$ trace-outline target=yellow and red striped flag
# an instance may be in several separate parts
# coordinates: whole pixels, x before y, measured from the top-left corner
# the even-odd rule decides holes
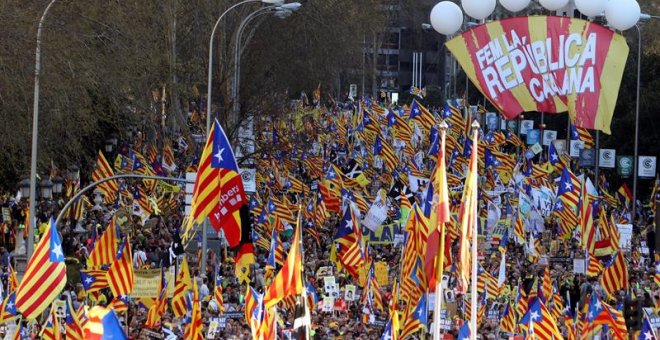
[[[203,340],[204,338],[202,332],[203,325],[201,312],[200,299],[196,281],[193,281],[193,304],[192,309],[191,320],[189,324],[185,327],[184,338],[191,340]]]
[[[124,313],[128,311],[127,296],[122,296],[124,297],[116,297],[109,303],[108,307],[114,310],[116,314],[119,314]]]
[[[15,292],[19,285],[19,281],[18,280],[17,275],[11,264],[8,264],[8,269],[9,273],[8,280],[8,292]]]
[[[472,233],[477,232],[477,228],[476,223],[478,211],[478,199],[477,184],[478,174],[477,170],[478,164],[477,152],[472,152],[469,165],[468,171],[465,182],[459,217],[461,221],[461,233],[459,253],[459,259],[460,281],[459,287],[465,294],[469,286],[471,271],[471,255],[469,249],[471,237]],[[478,129],[473,129],[472,145],[478,145]]]
[[[544,275],[542,279],[542,283],[541,292],[545,303],[549,303],[550,302],[550,298],[553,292],[552,277],[551,278],[549,267],[546,266],[544,270]]]
[[[73,308],[72,303],[70,298],[68,297],[66,307],[66,314],[64,319],[65,325],[66,340],[82,340],[84,339],[82,327],[80,320],[77,313]]]
[[[184,234],[184,239],[191,236],[192,227],[194,222],[201,224],[204,220],[219,203],[220,197],[220,189],[221,183],[219,180],[219,169],[213,168],[212,165],[214,137],[217,132],[215,129],[216,124],[213,124],[208,134],[206,143],[199,161],[196,180],[194,185],[190,217],[186,226]]]
[[[43,310],[47,308],[56,297],[60,294],[67,282],[66,273],[66,268],[61,241],[56,229],[54,218],[50,222],[27,265],[25,273],[19,286],[16,293],[16,306],[25,319],[33,319],[40,315]]]
[[[392,148],[387,141],[383,139],[380,135],[377,135],[374,143],[373,152],[374,156],[379,156],[387,167],[391,171],[395,170],[399,160]]]
[[[194,222],[201,224],[205,218],[209,217],[211,224],[218,233],[222,227],[230,247],[237,247],[241,241],[242,231],[242,220],[240,216],[240,208],[248,203],[237,163],[230,143],[227,136],[216,119],[210,133],[200,161],[191,204],[191,218],[186,221],[185,226],[184,240],[189,239]]]
[[[187,261],[186,257],[184,256],[178,273],[171,303],[173,314],[177,317],[181,317],[185,315],[188,309],[186,299],[186,294],[192,287],[191,279]]]
[[[92,180],[96,182],[104,178],[114,176],[114,171],[101,151],[99,150],[97,160],[97,164],[92,174]],[[96,186],[104,193],[104,202],[107,204],[115,201],[117,197],[117,193],[119,189],[119,186],[117,180],[110,180]]]
[[[601,285],[606,293],[610,296],[613,296],[616,291],[623,290],[627,290],[629,286],[627,262],[622,251],[619,251],[612,259],[610,263],[605,266],[600,281]]]
[[[409,120],[411,121],[415,121],[419,122],[421,126],[425,131],[429,131],[436,121],[434,115],[425,107],[421,104],[415,99],[411,105]]]
[[[134,275],[132,263],[132,255],[129,237],[127,238],[119,250],[119,254],[111,266],[107,273],[108,283],[113,294],[115,296],[127,295],[132,292],[134,285]]]
[[[167,281],[165,277],[164,267],[161,266],[161,271],[160,280],[156,295],[156,300],[154,304],[148,309],[147,319],[145,323],[145,327],[153,329],[159,327],[161,319],[167,308]]]
[[[58,319],[54,312],[52,307],[49,314],[48,319],[41,332],[40,336],[42,340],[63,340]]]
[[[97,241],[88,259],[88,266],[97,267],[104,265],[113,263],[118,250],[118,246],[117,231],[115,227],[114,218],[113,218],[101,237]]]
[[[264,305],[266,309],[269,309],[277,304],[281,300],[287,296],[301,294],[303,289],[302,266],[302,255],[300,247],[301,240],[300,219],[298,215],[294,237],[286,261],[264,294]]]
[[[223,301],[222,294],[222,284],[221,284],[216,281],[215,289],[213,291],[213,297],[218,305],[218,312],[221,315],[225,313],[225,302]]]

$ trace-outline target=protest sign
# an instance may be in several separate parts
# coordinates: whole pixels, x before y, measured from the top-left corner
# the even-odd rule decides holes
[[[616,224],[618,230],[620,235],[620,247],[625,249],[629,249],[630,247],[631,240],[632,238],[633,228],[632,224]]]
[[[318,269],[315,275],[318,279],[319,277],[332,276],[333,274],[333,267],[329,266],[323,266]]]
[[[372,231],[378,230],[379,226],[384,222],[387,217],[387,204],[379,199],[372,204],[364,218],[361,222],[363,226],[367,228]]]
[[[584,274],[585,272],[585,259],[573,259],[573,273],[578,274]]]
[[[324,297],[322,303],[322,311],[325,312],[332,312],[333,310],[334,302],[334,298],[332,297]]]
[[[219,330],[219,322],[217,318],[214,318],[210,320],[208,328],[207,337],[205,338],[210,339],[215,339],[216,335]]]
[[[161,273],[160,269],[150,269],[146,270],[134,270],[134,288],[130,295],[133,298],[156,298],[158,294],[158,290],[160,283],[160,277]],[[171,298],[174,288],[174,278],[173,267],[170,268],[172,269],[165,272],[166,279],[168,283],[167,290],[167,296]]]
[[[356,291],[356,286],[354,285],[346,285],[345,288],[345,300],[351,302],[349,301],[354,301],[356,297],[355,295]]]
[[[389,279],[388,275],[389,271],[389,265],[383,261],[379,261],[374,264],[374,274],[379,285],[383,287],[389,284]],[[359,283],[363,288],[366,283],[366,276],[369,268],[365,266],[360,269],[359,274]]]
[[[330,295],[336,291],[337,290],[336,281],[334,276],[326,276],[323,278],[324,284],[324,290],[326,294],[326,295]]]
[[[378,245],[391,244],[394,242],[395,234],[395,224],[390,224],[386,225],[380,225],[375,231],[366,228],[362,228],[363,234],[364,239],[369,243],[373,245]]]

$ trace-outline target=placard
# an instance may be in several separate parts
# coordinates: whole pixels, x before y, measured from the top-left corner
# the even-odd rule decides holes
[[[599,152],[599,167],[602,168],[615,168],[616,164],[616,150],[614,149],[600,149]]]
[[[586,272],[585,269],[585,259],[573,259],[573,273],[578,274],[583,274]]]
[[[646,178],[656,178],[656,156],[639,156],[638,169],[638,176]]]
[[[11,223],[11,216],[9,208],[3,207],[2,210],[2,216],[3,222],[7,223]]]
[[[452,320],[449,319],[448,315],[448,311],[444,308],[440,313],[439,329],[449,331],[453,329],[453,325]]]
[[[256,192],[256,169],[252,168],[240,168],[239,171],[243,184],[245,193],[252,193]]]
[[[345,288],[345,295],[344,299],[349,302],[352,301],[356,300],[356,296],[355,294],[356,290],[356,286],[354,285],[346,285]]]
[[[595,167],[595,150],[593,149],[581,149],[580,152],[579,161],[579,165],[582,167]]]
[[[381,287],[387,286],[389,283],[389,275],[388,277],[389,270],[389,266],[387,262],[383,261],[377,261],[374,266],[374,274],[378,283]],[[359,271],[358,283],[363,287],[365,286],[366,282],[366,278],[368,271],[368,267],[364,265]]]
[[[371,206],[364,218],[361,222],[363,226],[364,226],[373,231],[376,231],[379,227],[385,220],[387,217],[387,204],[381,200],[376,200]]]
[[[327,295],[331,295],[332,294],[337,290],[336,281],[334,276],[326,276],[323,278],[324,282],[324,290]]]
[[[523,120],[520,126],[520,134],[523,135],[527,134],[528,132],[529,131],[533,129],[534,125],[534,121],[532,120]]]
[[[493,112],[486,112],[486,125],[488,130],[490,131],[497,130],[499,125],[498,122],[498,118],[497,113]]]
[[[643,308],[644,315],[649,321],[650,325],[653,329],[657,329],[660,328],[660,316],[654,312],[653,308],[649,308],[645,307],[646,308]]]
[[[158,289],[160,284],[161,269],[149,269],[147,270],[134,270],[134,288],[130,295],[133,298],[156,298]],[[167,296],[171,297],[174,290],[174,275],[173,271],[174,267],[172,265],[171,270],[166,270],[165,275],[168,283],[167,290]]]
[[[541,146],[537,141],[536,143],[531,146],[530,148],[534,153],[536,155],[542,152],[543,150]]]
[[[323,266],[318,269],[315,275],[318,279],[319,277],[332,276],[333,274],[333,267],[331,266]]]
[[[584,142],[579,140],[571,140],[570,143],[570,148],[569,155],[572,157],[578,157],[580,156],[580,152],[584,147]]]
[[[334,299],[333,297],[324,297],[322,303],[322,311],[325,312],[331,312],[333,311]]]
[[[394,243],[397,229],[395,224],[388,224],[386,225],[381,225],[374,231],[367,228],[362,227],[363,237],[369,244],[376,245],[381,245],[390,244]]]
[[[527,132],[526,140],[526,144],[529,145],[537,144],[541,141],[540,140],[541,133],[539,129],[529,129]]]
[[[633,165],[634,165],[632,156],[616,156],[616,166],[617,174],[622,177],[625,178],[632,176],[633,172]]]
[[[542,144],[545,146],[550,146],[551,143],[557,139],[557,131],[553,130],[543,130],[543,137]]]
[[[218,334],[219,328],[219,322],[216,317],[215,319],[211,319],[209,323],[207,336],[206,339],[215,339],[217,332]]]
[[[566,154],[566,149],[567,151],[566,144],[566,140],[554,140],[553,143],[559,155]]]
[[[516,120],[508,120],[503,122],[506,122],[506,128],[514,133],[517,133],[518,125],[518,121]]]
[[[632,224],[616,224],[617,227],[620,235],[620,247],[625,249],[629,249],[630,248],[633,231],[633,227]]]

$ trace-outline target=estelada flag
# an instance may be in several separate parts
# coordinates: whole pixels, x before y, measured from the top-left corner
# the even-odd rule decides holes
[[[208,216],[211,223],[217,232],[222,228],[231,248],[239,244],[241,237],[241,228],[240,207],[248,202],[244,190],[243,184],[231,145],[223,129],[216,120],[211,130],[199,164],[196,181],[193,191],[193,195],[191,207],[191,218],[186,226],[186,236],[192,228],[193,221],[199,224]]]
[[[509,121],[525,111],[556,113],[568,111],[574,124],[579,127],[600,130],[610,135],[610,126],[629,49],[624,37],[598,24],[583,20],[565,17],[532,16],[505,19],[478,26],[465,32],[445,43],[475,85]]]
[[[60,293],[65,286],[67,281],[66,274],[66,268],[61,240],[57,232],[55,221],[51,218],[49,225],[42,236],[34,251],[34,252],[27,265],[25,273],[16,292],[16,306],[24,318],[29,320],[34,319],[42,313]]]

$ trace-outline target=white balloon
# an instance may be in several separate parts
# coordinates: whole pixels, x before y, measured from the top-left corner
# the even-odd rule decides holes
[[[620,30],[626,30],[636,25],[640,18],[641,10],[637,1],[633,0],[610,0],[605,10],[605,14],[609,25],[614,28]]]
[[[500,0],[501,5],[507,10],[512,12],[516,12],[520,11],[524,9],[529,5],[530,1],[531,0]]]
[[[575,4],[578,10],[583,14],[590,17],[600,15],[605,9],[607,5],[607,0],[575,0]]]
[[[463,13],[458,5],[450,1],[442,1],[434,6],[430,14],[430,21],[433,28],[438,32],[445,35],[450,35],[458,31],[461,27],[463,23]]]
[[[569,0],[539,0],[539,1],[543,7],[549,10],[553,11],[558,10],[564,7],[568,4]]]
[[[496,5],[496,0],[462,0],[461,3],[464,10],[466,14],[475,19],[482,20],[486,18],[493,13]]]

